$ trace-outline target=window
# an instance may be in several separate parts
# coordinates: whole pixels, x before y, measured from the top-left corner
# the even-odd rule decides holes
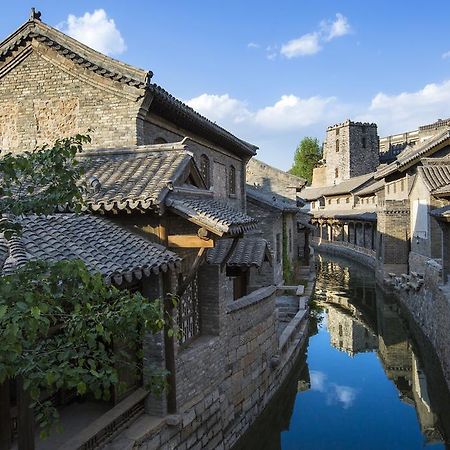
[[[200,171],[203,178],[208,189],[210,186],[210,162],[208,157],[204,154],[202,154],[200,158]]]
[[[339,174],[339,169],[337,168],[335,168],[335,178],[338,178]]]
[[[340,200],[339,197],[336,201],[337,204],[340,204]]]
[[[315,207],[315,202],[312,202],[311,205],[312,209],[316,208]]]
[[[236,170],[234,166],[232,164],[229,169],[229,195],[236,195]]]
[[[336,136],[339,136],[340,132],[340,128],[337,128],[336,131]]]
[[[362,148],[364,148],[365,150],[366,146],[366,138],[364,137],[362,137]]]
[[[401,182],[401,190],[403,193],[404,189],[404,179],[402,179]]]
[[[281,235],[279,232],[276,236],[276,260],[278,263],[281,262]]]
[[[162,144],[167,143],[167,140],[162,137],[158,137],[154,139],[153,144]]]
[[[350,201],[350,199],[348,196],[346,199],[346,200],[347,205]]]
[[[328,201],[329,206],[330,204],[331,206],[332,201],[330,198]]]
[[[335,145],[336,149],[336,152],[339,152],[339,139],[336,139]]]

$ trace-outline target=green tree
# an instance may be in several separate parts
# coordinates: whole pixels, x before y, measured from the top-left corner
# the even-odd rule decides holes
[[[11,275],[0,277],[0,384],[14,378],[20,380],[23,387],[30,395],[42,436],[46,436],[58,422],[58,413],[52,403],[44,400],[60,389],[74,390],[79,396],[89,393],[100,399],[109,399],[111,388],[119,383],[118,368],[126,366],[131,371],[143,371],[142,363],[132,363],[126,354],[113,351],[113,342],[141,342],[146,333],[160,331],[165,324],[160,302],[148,300],[140,294],[106,285],[100,274],[91,274],[80,260],[54,263],[39,261],[29,262]],[[57,141],[53,147],[45,147],[19,155],[7,154],[0,158],[0,231],[9,240],[20,239],[20,216],[33,213],[44,214],[53,213],[58,206],[69,205],[78,210],[81,206],[84,187],[80,180],[82,170],[75,157],[89,137],[80,135],[75,137]],[[155,370],[146,376],[150,387],[160,391],[165,385],[165,372]]]
[[[293,165],[289,172],[292,174],[306,179],[308,184],[311,184],[312,178],[313,170],[322,158],[322,152],[321,147],[317,138],[305,137],[301,141],[295,152]]]

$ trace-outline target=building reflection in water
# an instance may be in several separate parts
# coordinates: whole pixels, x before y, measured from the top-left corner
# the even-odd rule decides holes
[[[422,433],[428,443],[443,442],[443,431],[448,435],[449,430],[441,429],[447,425],[439,420],[438,416],[433,410],[428,389],[427,379],[420,361],[413,348],[411,338],[397,302],[385,295],[378,289],[374,289],[374,280],[365,276],[358,277],[356,271],[350,280],[348,266],[343,270],[338,262],[327,260],[318,256],[319,267],[316,288],[316,299],[326,312],[327,325],[330,336],[330,342],[333,347],[351,356],[368,351],[376,351],[386,375],[395,385],[402,401],[415,408]],[[340,295],[339,290],[329,289],[329,285],[341,286],[344,295]]]
[[[331,346],[353,358],[362,353],[372,352],[376,354],[386,376],[394,385],[402,402],[414,408],[423,438],[427,444],[443,442],[450,436],[450,395],[432,351],[424,345],[425,340],[420,338],[421,357],[414,339],[396,301],[376,288],[373,273],[358,265],[332,258],[322,258],[318,255],[315,300],[318,310],[314,315],[322,318],[327,327]],[[327,374],[315,368],[309,369],[305,352],[277,395],[249,431],[238,443],[233,450],[277,450],[282,448],[282,435],[286,430],[290,434],[288,448],[302,448],[302,433],[294,434],[292,420],[296,398],[318,392],[326,405],[339,405],[344,411],[350,411],[352,406],[364,393],[344,383],[336,383],[331,372]],[[312,322],[310,337],[318,333],[317,322]],[[324,431],[323,424],[317,424],[317,430],[311,430],[312,434]],[[304,415],[314,414],[319,418],[318,411],[305,410]],[[296,420],[302,421],[301,411]]]

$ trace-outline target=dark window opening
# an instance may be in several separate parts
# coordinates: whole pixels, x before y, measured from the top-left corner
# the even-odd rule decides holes
[[[230,166],[229,173],[229,195],[236,195],[236,170],[234,166]]]
[[[211,180],[210,179],[210,162],[208,157],[204,154],[202,154],[200,160],[200,171],[203,178],[207,187],[208,187],[209,189]]]

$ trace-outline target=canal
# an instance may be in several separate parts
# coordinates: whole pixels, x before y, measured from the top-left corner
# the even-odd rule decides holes
[[[385,294],[377,287],[371,270],[346,260],[320,255],[316,257],[317,276],[313,304],[313,317],[309,340],[295,367],[279,392],[253,426],[237,444],[235,450],[347,449],[370,450],[410,450],[426,448],[437,450],[449,448],[445,443],[450,435],[450,396],[437,363],[429,346],[417,330],[413,330],[395,299]]]

